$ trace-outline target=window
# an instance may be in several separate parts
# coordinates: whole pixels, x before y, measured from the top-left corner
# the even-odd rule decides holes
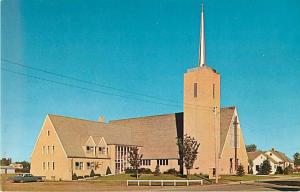
[[[51,131],[47,130],[47,136],[50,136],[50,132]]]
[[[86,146],[86,149],[87,153],[93,153],[94,151],[94,147],[92,146]]]
[[[168,159],[159,159],[161,160],[157,160],[157,164],[160,165],[168,165]]]
[[[47,163],[43,162],[43,170],[47,169],[46,168],[46,164]]]
[[[147,166],[151,165],[151,160],[147,159],[143,159],[145,160],[142,160],[141,164],[145,166]]]
[[[197,96],[197,83],[194,83],[194,98],[198,97]]]
[[[51,153],[50,152],[50,146],[47,146],[47,154]]]
[[[106,148],[104,147],[99,147],[99,154],[105,154],[106,150],[105,152]]]
[[[213,84],[213,99],[215,99],[215,84]]]
[[[91,167],[91,163],[89,162],[87,162],[87,169],[90,169]]]
[[[45,154],[45,150],[46,150],[45,146],[42,146],[42,154]]]
[[[47,162],[47,170],[50,170],[50,162]]]
[[[83,162],[75,162],[75,169],[78,170],[83,170]]]
[[[55,168],[55,164],[53,160],[52,165],[52,170],[56,169]]]
[[[54,153],[55,148],[53,144],[52,149],[52,154],[54,154]]]

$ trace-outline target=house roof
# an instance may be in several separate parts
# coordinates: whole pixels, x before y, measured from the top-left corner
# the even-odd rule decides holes
[[[270,156],[266,154],[264,154],[269,160],[275,164],[279,164],[278,163],[275,159]]]
[[[263,152],[259,151],[256,151],[252,152],[247,152],[248,158],[248,159],[253,161],[254,160],[258,157],[258,156],[263,155],[265,156]]]
[[[113,120],[108,123],[86,120],[55,115],[48,115],[55,129],[66,152],[67,156],[76,156],[80,157],[85,156],[84,150],[82,148],[91,136],[97,146],[103,136],[107,144],[132,145],[143,146],[141,151],[144,155],[143,158],[156,159],[169,158],[169,159],[173,158],[177,159],[179,158],[177,142],[177,137],[183,137],[183,112],[179,113],[175,113],[162,115],[150,116],[117,120]],[[234,113],[235,107],[221,108],[221,137],[220,139],[221,149],[223,148],[232,117]]]
[[[277,164],[277,162],[271,157],[267,155],[263,152],[261,151],[256,151],[252,152],[247,152],[248,158],[248,159],[253,161],[254,160],[261,155],[265,156],[268,160],[275,164]]]
[[[281,152],[274,150],[269,151],[272,153],[281,159],[282,159],[282,161],[286,162],[293,163],[293,161],[285,155],[286,154]]]

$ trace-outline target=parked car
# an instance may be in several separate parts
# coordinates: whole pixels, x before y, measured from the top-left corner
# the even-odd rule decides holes
[[[27,173],[23,174],[17,175],[8,179],[12,182],[22,182],[20,183],[27,182],[39,182],[43,181],[42,178],[43,177],[37,176],[33,176],[32,174]]]

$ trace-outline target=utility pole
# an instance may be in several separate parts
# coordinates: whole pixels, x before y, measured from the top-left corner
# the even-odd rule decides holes
[[[215,106],[213,107],[214,117],[214,130],[215,134],[214,132],[215,137],[214,135],[215,141],[215,179],[216,177],[215,182],[218,183],[219,173],[219,164],[218,162],[219,158],[219,154],[217,150],[218,150],[218,144],[217,135],[216,124],[217,110],[217,106]]]

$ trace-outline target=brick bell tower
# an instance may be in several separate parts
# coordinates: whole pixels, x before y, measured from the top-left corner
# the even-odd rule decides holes
[[[194,166],[190,173],[198,173],[209,174],[211,178],[218,170],[218,162],[220,146],[220,75],[213,69],[206,65],[205,56],[205,45],[204,22],[204,9],[202,4],[201,20],[200,35],[199,56],[198,66],[196,68],[190,69],[184,74],[184,133],[195,138],[200,144],[198,152],[198,157],[194,164]]]

